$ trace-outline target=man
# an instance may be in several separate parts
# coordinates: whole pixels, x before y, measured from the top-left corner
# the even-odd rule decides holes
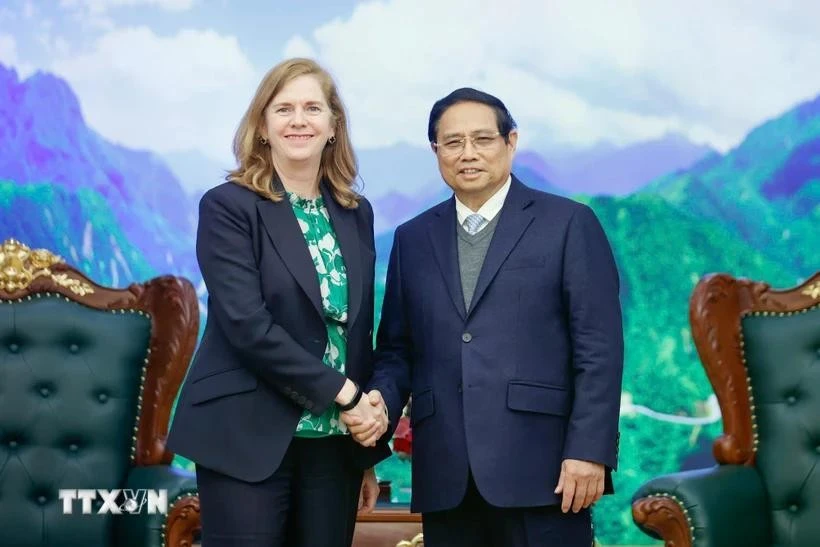
[[[618,422],[623,360],[623,344],[618,275],[609,243],[593,211],[580,203],[525,187],[510,171],[518,137],[514,120],[499,98],[465,87],[436,102],[429,117],[428,135],[443,178],[455,195],[397,228],[390,258],[373,378],[369,386],[373,405],[385,403],[389,417],[398,417],[412,392],[413,462],[412,511],[422,512],[426,547],[488,546],[497,547],[589,546],[593,543],[589,506],[612,488],[610,474],[617,464]],[[361,442],[373,443],[373,429],[352,424],[351,430]]]

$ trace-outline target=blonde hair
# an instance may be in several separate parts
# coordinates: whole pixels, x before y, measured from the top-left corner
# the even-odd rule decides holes
[[[237,163],[237,168],[227,173],[226,180],[243,186],[273,201],[281,201],[284,195],[274,191],[270,183],[275,173],[269,149],[261,140],[265,109],[286,84],[299,76],[310,75],[317,79],[330,109],[335,131],[335,142],[325,146],[320,162],[319,178],[329,181],[331,192],[338,203],[347,208],[356,208],[361,197],[354,188],[357,171],[357,164],[348,129],[346,112],[335,84],[330,74],[313,60],[304,58],[292,58],[277,64],[263,77],[247,110],[241,120],[233,141],[233,150]]]

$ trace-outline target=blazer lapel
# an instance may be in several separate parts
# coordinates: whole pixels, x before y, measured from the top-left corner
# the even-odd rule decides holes
[[[309,299],[318,313],[323,316],[320,290],[315,266],[290,203],[286,197],[282,201],[276,202],[268,200],[261,200],[257,202],[257,208],[265,228],[277,252],[290,272]]]
[[[456,224],[455,198],[451,198],[437,212],[435,217],[429,226],[429,234],[436,259],[453,303],[462,319],[466,317],[463,292],[459,268],[457,243]]]
[[[513,176],[510,189],[500,213],[500,217],[491,241],[481,270],[479,275],[468,315],[474,310],[503,263],[514,248],[527,228],[534,219],[534,215],[524,209],[532,203],[532,199],[527,195],[527,188]]]
[[[335,233],[344,260],[347,278],[348,290],[348,327],[353,325],[361,306],[363,287],[363,273],[360,248],[361,241],[358,235],[355,210],[346,209],[336,202],[326,184],[322,183],[320,187]]]

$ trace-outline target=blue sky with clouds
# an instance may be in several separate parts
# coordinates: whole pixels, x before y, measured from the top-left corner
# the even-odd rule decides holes
[[[335,74],[350,112],[354,141],[361,150],[400,143],[424,146],[427,115],[432,102],[456,87],[472,84],[502,97],[518,120],[524,147],[562,146],[587,147],[604,140],[621,146],[674,132],[725,151],[757,124],[820,92],[820,35],[816,31],[820,2],[749,0],[671,2],[583,0],[391,0],[373,1],[333,0],[40,0],[7,0],[0,5],[0,62],[15,67],[23,78],[36,69],[54,72],[67,80],[78,95],[88,124],[107,138],[126,145],[166,153],[194,150],[220,162],[230,161],[230,137],[263,72],[287,55],[313,55]]]
[[[0,6],[0,31],[13,35],[17,42],[18,51],[25,54],[26,60],[38,66],[46,66],[58,40],[64,40],[70,51],[81,51],[92,47],[101,34],[117,28],[147,26],[160,35],[172,35],[182,28],[210,29],[222,35],[234,35],[253,63],[263,66],[270,62],[272,50],[279,53],[294,33],[314,28],[328,20],[349,15],[357,2],[353,0],[313,0],[308,3],[295,0],[275,0],[264,2],[221,0],[4,0]],[[240,5],[251,6],[251,9],[238,9]]]

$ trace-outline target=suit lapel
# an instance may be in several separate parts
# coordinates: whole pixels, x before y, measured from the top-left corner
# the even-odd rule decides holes
[[[451,198],[439,210],[429,226],[429,234],[435,257],[445,282],[448,291],[452,300],[462,319],[466,317],[463,292],[459,270],[456,225],[455,199]]]
[[[334,231],[344,259],[348,286],[348,326],[353,325],[361,306],[363,286],[360,245],[361,245],[357,227],[355,210],[344,208],[336,202],[326,184],[322,183],[320,186],[326,207],[329,213]]]
[[[525,210],[533,200],[527,194],[527,188],[513,176],[510,189],[503,206],[481,270],[479,275],[468,315],[474,310],[504,262],[534,218],[533,214]],[[457,251],[453,254],[457,256]]]
[[[257,207],[264,226],[277,252],[282,259],[285,265],[309,299],[318,313],[323,316],[321,297],[315,266],[290,203],[286,197],[278,202],[267,200],[261,200],[257,202]]]

